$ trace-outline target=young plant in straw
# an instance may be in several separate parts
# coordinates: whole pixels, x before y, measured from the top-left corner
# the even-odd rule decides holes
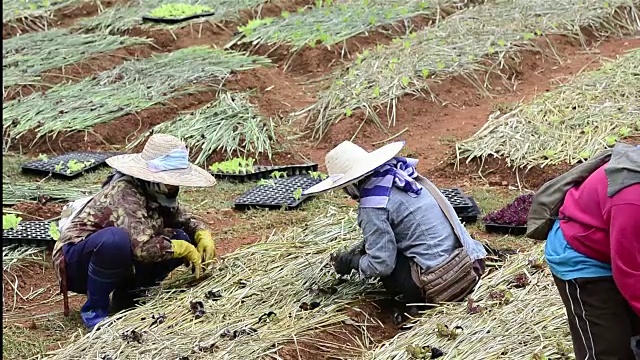
[[[195,5],[180,3],[172,3],[168,4],[164,4],[156,8],[149,12],[149,16],[157,18],[166,19],[183,18],[196,15],[213,12],[213,8],[203,5]]]

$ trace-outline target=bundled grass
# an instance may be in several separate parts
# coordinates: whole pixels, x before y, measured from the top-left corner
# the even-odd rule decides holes
[[[154,133],[170,134],[180,138],[187,143],[190,149],[198,150],[198,156],[194,162],[199,165],[205,165],[206,160],[217,151],[224,151],[228,157],[238,156],[243,157],[265,153],[271,158],[272,153],[271,142],[275,139],[273,122],[269,119],[264,119],[247,100],[248,94],[240,93],[230,93],[225,91],[219,93],[217,99],[192,113],[185,114],[171,121],[160,124],[138,138],[130,147],[135,146]]]
[[[512,359],[531,359],[535,353],[540,358],[565,358],[572,353],[568,326],[562,302],[548,270],[536,270],[530,266],[529,261],[533,257],[538,264],[542,264],[542,245],[529,252],[516,255],[510,258],[500,270],[485,277],[476,291],[471,295],[478,305],[486,309],[481,313],[470,315],[465,304],[454,304],[437,308],[427,312],[412,329],[395,337],[365,356],[366,359],[380,359],[391,360],[412,359],[406,348],[410,346],[432,346],[443,350],[445,354],[441,359],[466,359],[471,360],[507,358]],[[457,338],[449,339],[438,335],[437,325],[445,325],[449,327],[462,326],[462,332]],[[518,274],[524,274],[530,280],[530,284],[524,288],[513,288],[513,279]],[[511,301],[506,303],[491,299],[489,294],[494,291],[512,295]]]
[[[308,289],[314,286],[327,287],[335,281],[335,274],[328,263],[330,253],[343,247],[352,245],[359,233],[353,214],[347,215],[331,212],[326,216],[320,217],[306,226],[275,235],[266,241],[243,248],[227,256],[209,279],[184,292],[165,290],[143,306],[115,316],[99,329],[71,344],[57,353],[54,359],[95,359],[107,354],[114,358],[173,359],[183,356],[212,359],[258,359],[274,354],[281,345],[324,327],[337,324],[349,318],[342,311],[348,303],[376,287],[365,282],[351,281],[338,286],[338,291],[332,295],[313,295]],[[225,330],[232,331],[254,327],[257,333],[232,340],[221,337]],[[190,310],[190,301],[203,300],[206,314],[196,321]],[[126,344],[119,335],[132,330],[142,333],[142,343]],[[301,302],[317,301],[321,303],[319,308],[307,312],[299,308]],[[256,324],[261,315],[271,311],[276,313],[276,318],[264,323]],[[152,326],[152,315],[164,314],[167,318],[161,325]],[[222,297],[216,301],[206,300],[206,293],[210,291],[221,291]]]
[[[448,17],[433,28],[427,28],[395,40],[392,45],[361,53],[354,63],[336,74],[333,80],[319,96],[318,102],[308,109],[308,121],[314,122],[314,137],[319,139],[325,134],[330,125],[345,116],[349,117],[355,109],[365,109],[378,126],[383,126],[373,110],[374,106],[386,104],[390,125],[394,124],[397,99],[406,94],[416,94],[428,88],[427,79],[435,78],[439,80],[454,75],[464,75],[483,92],[488,84],[476,76],[478,70],[500,72],[506,56],[524,48],[534,48],[535,37],[552,34],[566,34],[572,36],[581,36],[581,29],[588,28],[600,35],[624,31],[636,33],[638,13],[632,0],[563,0],[557,1],[535,0],[498,0],[489,4],[465,10]]]
[[[44,71],[69,65],[99,53],[112,51],[122,47],[144,43],[151,43],[147,39],[131,37],[115,36],[100,34],[92,34],[84,35],[71,33],[64,29],[53,29],[49,31],[36,32],[14,37],[3,41],[3,87],[14,85],[39,84],[41,80],[39,75]]]
[[[22,261],[29,261],[44,262],[44,248],[40,248],[27,246],[19,246],[14,244],[14,245],[3,246],[2,250],[3,256],[3,271],[10,271],[11,267]]]
[[[47,16],[53,11],[72,4],[81,2],[81,0],[6,0],[2,0],[3,23],[11,22],[17,19],[28,17]]]
[[[129,61],[109,71],[104,72],[91,79],[86,79],[76,84],[56,86],[45,93],[37,93],[19,100],[3,103],[3,124],[5,137],[18,138],[30,130],[35,130],[38,138],[47,135],[55,136],[59,133],[90,129],[94,125],[112,120],[118,117],[153,106],[180,95],[204,90],[208,87],[219,88],[224,80],[234,71],[242,71],[270,64],[268,59],[261,57],[249,57],[240,53],[204,47],[193,47],[166,54],[160,54],[153,57],[135,61]]]
[[[92,186],[85,188],[72,188],[59,186],[48,186],[43,183],[10,183],[4,182],[2,185],[2,192],[3,196],[2,201],[3,206],[10,206],[20,202],[35,200],[42,196],[46,196],[54,200],[72,201],[81,197],[90,195],[98,191],[101,186]]]
[[[192,20],[188,22],[182,22],[175,25],[163,25],[143,23],[140,17],[167,2],[164,0],[131,0],[128,4],[109,8],[96,17],[80,20],[78,27],[85,31],[95,31],[116,34],[136,26],[153,27],[163,27],[168,28],[183,27],[189,23],[206,21],[217,22],[236,20],[239,16],[241,10],[248,9],[258,6],[269,0],[195,0],[181,1],[181,3],[206,6],[214,9],[215,14],[209,17]]]
[[[458,159],[465,158],[471,159],[492,156],[504,158],[509,166],[526,167],[551,165],[565,162],[572,164],[588,159],[599,151],[616,143],[619,139],[640,134],[640,48],[613,62],[609,62],[600,70],[580,74],[570,82],[549,93],[544,94],[506,114],[494,113],[483,127],[469,139],[457,144]]]
[[[298,50],[306,46],[315,47],[318,42],[323,45],[328,46],[342,42],[349,38],[365,32],[378,26],[391,24],[417,16],[434,16],[439,10],[437,3],[431,1],[417,0],[406,1],[400,0],[354,0],[348,2],[313,8],[309,11],[290,14],[285,11],[280,18],[269,18],[253,20],[243,27],[238,28],[243,33],[237,42],[258,45],[266,44],[273,45],[287,44],[294,50]]]

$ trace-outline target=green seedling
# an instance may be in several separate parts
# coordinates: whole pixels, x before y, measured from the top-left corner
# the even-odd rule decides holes
[[[58,228],[55,222],[51,222],[50,225],[48,233],[52,238],[52,239],[56,241],[59,239],[60,235],[59,229]]]
[[[610,147],[614,146],[615,144],[618,140],[617,136],[614,135],[610,135],[605,138],[606,145]]]
[[[544,153],[544,157],[546,157],[548,159],[552,158],[556,155],[556,151],[552,150],[546,150]]]
[[[258,183],[258,185],[262,185],[275,186],[275,181],[270,179],[261,179]]]
[[[302,194],[302,190],[301,188],[297,188],[293,193],[294,198],[297,200],[299,200],[300,199]]]
[[[308,174],[314,179],[319,179],[323,180],[327,178],[327,174],[325,174],[321,172],[312,171]]]
[[[17,230],[19,224],[21,221],[23,219],[15,214],[5,214],[7,215],[3,215],[3,230],[14,229],[12,230]]]
[[[620,137],[626,137],[630,135],[631,131],[632,130],[628,127],[624,127],[618,130],[618,135],[619,133]]]
[[[255,160],[253,159],[233,158],[233,159],[226,161],[213,164],[209,166],[209,170],[215,173],[249,174],[254,172],[254,164]]]
[[[82,171],[85,168],[89,166],[94,163],[94,160],[91,160],[83,162],[78,161],[74,159],[68,161],[67,165],[67,169],[66,174],[70,174]]]
[[[46,161],[48,160],[48,156],[45,154],[39,154],[38,156],[38,160],[42,161]]]
[[[156,18],[168,19],[175,18],[180,18],[197,15],[204,13],[208,13],[213,12],[213,9],[207,6],[201,5],[194,5],[179,3],[172,4],[165,4],[158,7],[152,10],[149,15]]]
[[[285,172],[275,171],[270,174],[271,179],[272,178],[275,179],[279,179],[280,177],[285,178],[287,177],[287,173]]]
[[[251,20],[246,24],[248,25],[238,27],[238,31],[242,32],[244,35],[248,36],[252,34],[257,28],[261,26],[270,25],[273,21],[275,19],[268,17],[261,19],[255,19]]]
[[[61,161],[56,165],[55,166],[55,171],[57,172],[61,172],[62,169],[64,165],[62,161]]]
[[[586,150],[579,153],[579,157],[582,159],[587,160],[591,157],[591,152]]]

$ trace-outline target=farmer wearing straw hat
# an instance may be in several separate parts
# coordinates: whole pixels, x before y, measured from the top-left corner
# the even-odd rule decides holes
[[[418,160],[396,156],[404,146],[404,142],[394,142],[369,153],[350,141],[344,141],[326,155],[325,162],[329,177],[322,182],[306,190],[305,195],[321,193],[329,190],[343,188],[348,195],[359,202],[358,223],[364,234],[364,244],[349,251],[337,253],[332,256],[337,274],[346,275],[355,270],[363,277],[379,277],[383,285],[392,296],[401,298],[404,303],[435,303],[461,300],[473,290],[484,270],[484,259],[486,253],[482,245],[471,238],[446,199],[431,182],[417,173],[415,167]]]
[[[215,254],[215,245],[210,232],[204,224],[194,219],[177,201],[179,187],[209,187],[215,185],[215,179],[204,170],[190,163],[188,159],[188,150],[183,142],[171,135],[157,134],[150,137],[141,153],[115,156],[107,159],[107,163],[116,170],[104,183],[102,189],[94,196],[76,201],[64,210],[60,224],[60,237],[54,248],[53,261],[58,274],[65,303],[65,316],[68,312],[67,291],[87,294],[87,300],[81,309],[81,318],[89,330],[106,318],[110,309],[110,295],[113,291],[111,310],[118,310],[133,305],[133,300],[142,288],[156,285],[181,264],[190,264],[197,277],[200,276],[202,262],[213,261]]]

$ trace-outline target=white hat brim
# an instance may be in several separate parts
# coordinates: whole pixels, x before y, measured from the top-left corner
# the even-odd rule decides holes
[[[364,159],[359,159],[357,163],[345,174],[334,175],[330,176],[321,182],[304,191],[302,195],[310,195],[322,193],[330,190],[337,189],[347,186],[359,180],[368,175],[376,169],[397,155],[405,145],[405,141],[399,141],[387,145],[368,153]]]
[[[184,169],[170,170],[158,172],[153,172],[148,170],[146,161],[142,158],[140,154],[127,154],[111,157],[106,159],[106,163],[113,168],[127,175],[144,180],[168,185],[190,187],[210,187],[216,184],[215,178],[205,170],[190,163],[188,168]]]

